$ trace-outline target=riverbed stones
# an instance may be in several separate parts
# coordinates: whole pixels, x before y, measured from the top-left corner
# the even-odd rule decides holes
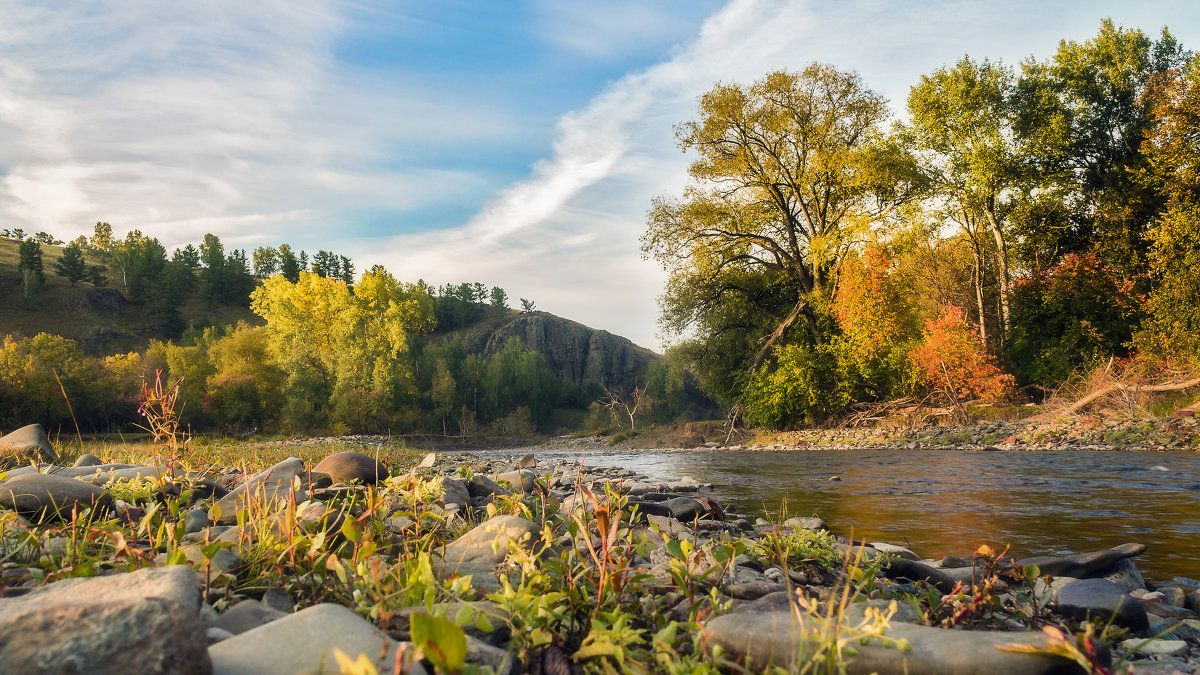
[[[920,581],[928,582],[944,594],[953,592],[959,581],[943,570],[929,566],[923,563],[902,558],[897,558],[891,560],[884,572],[889,579],[903,578],[913,582]]]
[[[471,505],[471,496],[466,483],[458,479],[446,477],[441,479],[441,485],[443,493],[442,502],[443,507],[452,504],[456,504],[460,506],[466,507]]]
[[[479,565],[494,566],[504,561],[508,553],[508,546],[510,542],[524,543],[527,547],[531,540],[540,531],[537,525],[521,517],[512,515],[498,515],[475,527],[445,547],[442,558],[447,565]]]
[[[51,463],[57,460],[57,456],[41,424],[31,424],[9,433],[0,438],[0,469],[33,463]]]
[[[213,644],[208,650],[214,675],[313,675],[340,671],[332,650],[339,649],[353,660],[362,653],[379,672],[391,672],[398,643],[346,607],[329,603],[316,605]],[[425,673],[418,663],[410,673]]]
[[[104,464],[102,460],[94,455],[89,453],[84,453],[77,458],[73,465],[75,467],[85,467],[96,466]]]
[[[12,477],[0,484],[0,505],[36,522],[70,518],[73,509],[94,508],[99,511],[110,511],[114,501],[102,488],[77,480],[53,474],[30,473]]]
[[[244,633],[286,616],[287,614],[272,608],[257,600],[251,599],[246,599],[232,606],[209,625],[228,631],[232,635]]]
[[[295,491],[297,501],[304,501],[305,487],[302,481],[296,481],[304,471],[303,459],[290,457],[251,477],[224,496],[216,504],[219,510],[219,517],[215,519],[219,524],[236,524],[238,512],[246,510],[252,503],[270,511],[274,505],[281,502]]]
[[[704,515],[705,509],[698,500],[688,497],[677,497],[666,500],[665,505],[670,511],[671,517],[684,522],[690,522]]]
[[[881,675],[920,673],[927,675],[986,675],[1083,673],[1082,668],[1063,656],[1040,653],[1021,653],[1002,650],[998,645],[1031,645],[1046,647],[1047,636],[1039,632],[980,632],[947,630],[898,622],[886,629],[887,640],[907,640],[911,648],[903,650],[887,646],[877,638],[870,638],[863,644],[854,644],[857,655],[850,660],[846,671],[851,674],[877,673]],[[705,648],[721,647],[726,657],[746,663],[754,670],[770,666],[796,669],[798,655],[813,652],[818,642],[808,637],[820,628],[810,625],[807,630],[799,624],[795,614],[790,612],[773,612],[762,614],[727,614],[709,621],[704,629]]]
[[[73,579],[56,582],[19,597],[0,599],[0,662],[5,672],[22,673],[48,672],[70,674],[171,673],[205,675],[212,671],[206,647],[205,624],[199,619],[200,585],[190,567],[171,566],[87,579]]]
[[[522,493],[526,493],[532,491],[535,486],[536,478],[533,472],[526,470],[516,470],[496,474],[495,479],[498,483],[505,484]]]
[[[1146,545],[1137,543],[1125,543],[1110,549],[1067,556],[1040,556],[1019,560],[1018,564],[1022,566],[1037,564],[1042,575],[1077,577],[1082,578],[1106,571],[1119,561],[1139,555],[1146,550]]]
[[[366,454],[354,451],[345,451],[330,455],[321,460],[311,471],[318,473],[323,473],[331,476],[334,481],[353,482],[369,485],[375,485],[389,476],[389,471],[386,466]]]
[[[1185,655],[1188,650],[1188,643],[1182,640],[1161,639],[1148,641],[1141,639],[1126,639],[1119,644],[1122,650],[1133,651],[1143,655],[1154,656],[1166,656],[1171,657]]]
[[[1101,622],[1111,619],[1118,625],[1135,630],[1145,630],[1148,626],[1147,613],[1140,603],[1112,582],[1105,579],[1092,578],[1079,580],[1062,586],[1052,595],[1052,604],[1056,611],[1069,617],[1083,620],[1090,617]]]
[[[479,498],[485,498],[496,494],[507,495],[511,494],[510,490],[501,485],[491,478],[482,474],[475,474],[469,480],[467,485],[469,493],[472,497]]]

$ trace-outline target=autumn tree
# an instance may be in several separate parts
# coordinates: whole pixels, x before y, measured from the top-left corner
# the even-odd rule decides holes
[[[1146,169],[1145,142],[1154,125],[1153,106],[1144,94],[1156,75],[1184,68],[1191,57],[1165,28],[1157,41],[1139,29],[1121,28],[1106,18],[1095,37],[1083,42],[1062,40],[1054,56],[1045,62],[1025,61],[1020,81],[1021,117],[1018,132],[1026,142],[1043,186],[1062,182],[1066,190],[1058,200],[1069,207],[1066,217],[1045,222],[1035,219],[1015,222],[1023,238],[1037,240],[1036,250],[1046,257],[1041,267],[1052,265],[1068,253],[1090,252],[1125,276],[1145,270],[1149,249],[1146,230],[1165,205],[1163,195],[1138,180]]]
[[[252,255],[254,276],[261,279],[265,279],[279,271],[279,251],[271,247],[264,247],[260,246],[255,249]]]
[[[1011,304],[1008,293],[1010,279],[1008,229],[1004,221],[1026,177],[1022,159],[1024,152],[1013,131],[1017,113],[1015,75],[1003,63],[979,62],[965,56],[952,67],[939,69],[922,77],[909,96],[910,129],[943,211],[969,237],[976,263],[974,280],[978,300],[982,306],[982,273],[985,251],[979,239],[983,232],[989,233],[995,246],[991,250],[998,275],[999,314],[1002,344],[1011,325]],[[981,324],[985,313],[980,306]]]
[[[777,345],[788,342],[795,324],[803,326],[801,341],[814,346],[827,342],[832,328],[827,308],[837,266],[857,239],[912,196],[922,183],[909,156],[879,129],[889,115],[883,97],[868,89],[856,74],[816,63],[800,73],[775,72],[750,85],[719,84],[700,98],[699,119],[676,127],[680,148],[699,155],[688,171],[693,180],[680,197],[656,197],[651,206],[647,231],[642,236],[643,253],[656,259],[670,274],[662,302],[662,324],[668,336],[698,334],[697,356],[721,362],[714,371],[757,371]],[[722,388],[737,389],[727,376],[714,375],[711,382]]]

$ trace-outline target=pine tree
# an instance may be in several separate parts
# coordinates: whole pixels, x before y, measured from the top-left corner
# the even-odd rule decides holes
[[[72,287],[76,286],[77,282],[88,278],[89,272],[84,255],[83,247],[77,242],[73,242],[64,247],[62,255],[54,264],[55,271],[58,275],[66,278]]]

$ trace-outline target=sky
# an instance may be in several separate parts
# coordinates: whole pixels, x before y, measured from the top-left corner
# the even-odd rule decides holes
[[[682,192],[690,159],[677,146],[672,126],[694,118],[698,97],[717,82],[750,82],[775,69],[801,70],[815,60],[856,71],[899,112],[918,77],[967,55],[1010,63],[1051,57],[1060,40],[1088,40],[1105,17],[1155,36],[1167,25],[1186,48],[1200,48],[1200,2],[1005,0],[982,2],[855,0],[449,0],[425,1],[237,0],[167,3],[144,0],[6,0],[0,4],[0,227],[49,232],[64,241],[90,232],[97,221],[110,222],[118,236],[136,228],[172,249],[217,233],[228,249],[287,243],[298,249],[329,250],[351,257],[360,272],[380,263],[402,281],[495,284],[543,309],[661,350],[657,303],[666,275],[641,254],[639,238],[652,197]]]

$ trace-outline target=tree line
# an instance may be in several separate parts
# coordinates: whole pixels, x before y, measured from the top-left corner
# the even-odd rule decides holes
[[[160,242],[135,230],[116,240],[108,223],[98,223],[93,237],[68,243],[56,267],[68,281],[106,285],[109,275],[130,301],[157,305],[162,312],[176,311],[186,292],[211,302],[246,304],[264,325],[184,326],[178,339],[153,339],[144,351],[100,357],[87,355],[71,339],[42,333],[29,338],[7,337],[0,346],[0,425],[13,426],[35,421],[60,430],[102,431],[136,426],[139,399],[156,378],[179,387],[182,421],[198,432],[423,432],[473,436],[482,433],[519,434],[581,427],[619,425],[620,419],[597,402],[607,394],[602,382],[568,383],[551,372],[542,356],[513,339],[495,354],[469,353],[455,331],[485,322],[496,326],[513,315],[505,289],[476,282],[440,285],[400,282],[380,265],[355,278],[351,259],[330,252],[296,253],[287,245],[257,248],[249,258],[240,249],[227,253],[216,235],[206,235],[200,245],[181,246],[168,258]],[[680,368],[657,365],[637,394],[647,390],[645,419],[671,419],[689,405]],[[71,277],[79,259],[89,274]],[[534,302],[521,298],[523,311],[533,311]]]
[[[670,273],[660,320],[675,352],[697,372],[707,391],[757,424],[790,427],[838,413],[855,403],[934,394],[948,401],[1040,396],[1090,368],[1113,359],[1153,358],[1165,369],[1200,366],[1200,159],[1195,132],[1200,122],[1200,62],[1165,29],[1157,38],[1104,21],[1095,37],[1084,42],[1062,41],[1052,58],[1011,64],[968,56],[923,76],[912,86],[901,118],[857,74],[817,63],[800,72],[776,71],[751,84],[718,83],[700,99],[697,118],[675,128],[680,147],[695,156],[683,194],[657,197],[649,210],[642,250]]]

